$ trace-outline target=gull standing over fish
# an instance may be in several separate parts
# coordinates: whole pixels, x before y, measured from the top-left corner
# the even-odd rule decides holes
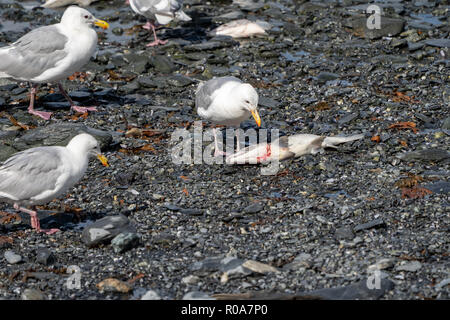
[[[21,206],[32,206],[46,203],[56,198],[67,190],[72,187],[83,177],[88,165],[89,157],[93,156],[97,156],[104,165],[107,165],[106,158],[100,154],[100,148],[96,139],[89,134],[83,133],[73,137],[66,147],[56,146],[32,148],[18,153],[6,160],[0,168],[0,201],[13,204],[15,209],[29,214],[31,217],[31,226],[38,232],[43,232],[50,234],[58,231],[58,229],[45,230],[40,228],[40,224],[36,211],[27,209]]]
[[[255,89],[249,84],[243,82],[237,78],[232,76],[215,78],[200,84],[196,91],[196,99],[195,101],[198,115],[203,119],[213,123],[228,126],[239,127],[240,123],[249,118],[251,114],[259,128],[261,125],[261,119],[257,110],[258,102],[258,95]],[[219,150],[217,140],[216,129],[213,128],[214,139],[215,143],[215,156],[222,155],[227,154]],[[237,148],[239,151],[239,135],[237,141]]]
[[[45,8],[49,8],[53,9],[70,5],[74,4],[82,7],[86,7],[90,5],[93,1],[94,2],[99,0],[48,0],[41,6]]]
[[[49,121],[52,113],[33,110],[35,98],[39,84],[50,82],[58,82],[58,86],[61,92],[69,102],[72,109],[78,112],[96,111],[96,107],[84,107],[76,106],[72,100],[62,87],[60,81],[71,75],[85,65],[96,50],[97,44],[97,34],[93,27],[95,25],[106,29],[109,25],[104,21],[97,19],[86,10],[72,5],[66,9],[59,23],[34,29],[9,46],[0,48],[0,78],[7,78],[19,81],[27,81],[31,83],[31,94],[28,112]]]
[[[157,38],[155,28],[155,21],[162,25],[167,24],[173,20],[190,21],[192,20],[187,14],[182,11],[182,1],[172,0],[126,0],[128,1],[133,11],[144,16],[150,21],[142,28],[153,31],[154,41],[146,45],[149,46],[156,46],[160,44],[166,44],[168,40],[161,40]]]

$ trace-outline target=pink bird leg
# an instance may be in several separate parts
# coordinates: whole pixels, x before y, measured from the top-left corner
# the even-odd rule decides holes
[[[49,120],[52,114],[51,112],[47,112],[39,111],[34,110],[34,106],[35,98],[37,92],[38,84],[32,84],[30,95],[30,103],[28,108],[28,112],[33,115],[40,117],[45,120]]]
[[[39,220],[37,216],[37,212],[32,210],[29,210],[25,208],[21,207],[17,204],[14,204],[14,208],[19,211],[21,211],[30,215],[32,228],[36,230],[38,232],[43,232],[49,235],[57,232],[61,230],[55,228],[49,229],[41,229]]]
[[[62,86],[61,83],[58,83],[58,86],[60,91],[69,102],[71,106],[71,109],[77,112],[86,113],[84,112],[93,111],[97,111],[96,107],[95,106],[89,107],[83,107],[77,106],[66,92]]]
[[[152,22],[148,22],[142,27],[145,29],[150,30],[150,28],[153,32],[154,37],[154,41],[147,44],[147,47],[157,46],[158,45],[162,44],[162,45],[167,43],[169,41],[167,40],[162,40],[158,39],[156,33],[155,26]]]

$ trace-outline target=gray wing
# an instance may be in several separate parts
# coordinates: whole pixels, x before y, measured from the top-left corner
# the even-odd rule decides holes
[[[47,190],[51,190],[55,189],[58,178],[64,172],[64,165],[60,151],[61,147],[38,147],[19,152],[4,162],[0,170],[0,199],[8,195],[18,200],[27,200]]]
[[[201,84],[199,86],[196,92],[196,98],[195,102],[196,106],[196,112],[200,108],[207,110],[213,101],[212,97],[215,91],[219,89],[225,84],[229,82],[235,82],[242,83],[241,79],[231,76],[215,78]]]
[[[0,77],[10,77],[19,80],[30,80],[38,76],[47,70],[53,67],[68,54],[63,50],[68,40],[65,35],[61,34],[55,26],[51,25],[38,28],[26,34],[14,43],[7,47],[0,48]]]

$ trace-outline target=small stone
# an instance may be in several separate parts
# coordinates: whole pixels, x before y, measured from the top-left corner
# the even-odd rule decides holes
[[[148,290],[141,298],[141,300],[161,300],[161,298],[157,292],[153,290]]]
[[[182,300],[215,300],[215,299],[210,297],[210,295],[204,292],[196,291],[192,291],[187,293],[183,296]]]
[[[52,252],[47,248],[38,248],[37,251],[36,258],[36,262],[41,264],[43,265],[47,265],[51,264],[55,262],[55,258]]]
[[[98,220],[91,224],[85,227],[82,234],[82,240],[88,247],[92,247],[101,243],[107,243],[111,241],[114,237],[121,233],[135,233],[136,231],[134,227],[130,223],[129,219],[122,215],[118,215],[114,216],[107,216]]]
[[[427,149],[416,151],[405,153],[398,156],[401,160],[409,162],[418,161],[427,161],[438,162],[448,158],[450,158],[450,153],[446,150],[434,148],[432,149]]]
[[[396,260],[392,258],[386,258],[378,261],[374,264],[370,265],[367,269],[368,272],[373,272],[377,270],[382,270],[390,268],[394,265]]]
[[[34,289],[25,289],[22,294],[21,297],[22,300],[46,300],[46,296],[40,290]]]
[[[244,267],[254,272],[265,274],[265,273],[269,273],[273,272],[275,273],[279,273],[281,272],[277,269],[269,265],[252,260],[247,260],[241,265]]]
[[[134,233],[120,233],[110,241],[113,248],[116,253],[122,253],[139,245],[140,241],[140,237],[138,234]]]
[[[421,269],[422,265],[419,261],[412,261],[404,264],[400,265],[396,267],[396,271],[402,271],[415,272]]]
[[[317,77],[318,82],[321,83],[325,83],[328,81],[335,80],[339,78],[339,75],[334,73],[326,72],[321,72]]]
[[[125,282],[122,281],[114,278],[107,278],[96,285],[97,287],[100,291],[111,292],[128,293],[131,289],[130,285]]]
[[[263,210],[263,205],[261,203],[257,202],[250,205],[243,209],[243,213],[252,214],[258,213],[259,212]]]
[[[336,239],[340,240],[349,239],[347,240],[352,240],[355,236],[352,229],[349,227],[347,227],[337,228],[334,235]]]
[[[22,257],[19,255],[10,250],[7,250],[4,254],[5,259],[6,259],[9,264],[16,264],[22,261]]]
[[[196,284],[199,280],[200,278],[198,276],[192,275],[188,275],[190,276],[183,277],[181,280],[182,283],[187,285],[191,285]]]
[[[370,222],[358,225],[354,228],[354,232],[356,232],[364,230],[373,228],[377,228],[385,226],[385,222],[381,219],[377,219],[370,221]]]

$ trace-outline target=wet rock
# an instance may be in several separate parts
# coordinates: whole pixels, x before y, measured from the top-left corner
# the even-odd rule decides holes
[[[227,41],[208,41],[203,43],[188,45],[184,47],[184,50],[189,51],[202,51],[213,50],[231,46],[233,42]]]
[[[434,148],[432,149],[427,149],[416,151],[405,153],[398,156],[401,160],[409,162],[418,161],[428,161],[437,162],[450,158],[450,152],[447,151],[442,149]]]
[[[448,38],[442,38],[440,39],[431,39],[425,40],[425,44],[430,46],[444,48],[450,48],[450,39]]]
[[[450,117],[448,117],[445,119],[444,120],[442,124],[442,129],[446,130],[450,130]]]
[[[200,216],[204,215],[204,211],[199,209],[191,208],[188,208],[184,209],[179,209],[180,213],[185,214],[191,216]]]
[[[424,184],[423,187],[431,191],[436,194],[445,194],[450,193],[450,182],[444,181],[440,181],[436,182],[427,184]]]
[[[55,262],[55,257],[51,251],[47,248],[38,248],[36,254],[36,262],[41,264],[44,265],[49,265]]]
[[[279,102],[278,102],[275,100],[274,99],[262,96],[260,96],[258,101],[258,105],[263,107],[270,108],[275,108],[279,106]]]
[[[335,80],[339,78],[339,75],[334,73],[328,72],[321,72],[317,77],[318,82],[324,84],[322,83],[327,83],[325,82],[330,81]]]
[[[197,283],[200,279],[198,276],[192,275],[188,275],[190,276],[183,277],[181,280],[182,283],[188,285],[192,285]]]
[[[167,74],[171,73],[177,69],[175,65],[169,57],[162,55],[154,55],[156,56],[151,56],[149,62],[150,60],[151,65],[157,70],[162,73]]]
[[[386,226],[386,225],[383,219],[376,219],[366,223],[357,225],[354,229],[354,232],[356,232],[368,229],[374,228],[378,228]]]
[[[4,257],[9,264],[16,264],[22,261],[22,257],[19,255],[10,250],[6,250],[4,254]]]
[[[243,213],[248,214],[254,214],[259,212],[263,210],[264,209],[263,204],[259,203],[261,202],[258,202],[251,204],[242,210]]]
[[[195,82],[190,78],[189,77],[177,74],[169,77],[166,80],[169,85],[179,87],[185,87]]]
[[[395,270],[398,271],[402,271],[415,272],[421,269],[422,268],[422,264],[418,261],[413,261],[397,266]]]
[[[148,290],[141,298],[141,300],[161,300],[161,298],[159,294],[156,291],[152,290]]]
[[[394,283],[387,279],[379,279],[379,288],[375,288],[377,283],[371,283],[372,279],[368,278],[361,281],[357,283],[342,287],[321,289],[308,292],[307,294],[322,297],[323,299],[338,300],[352,300],[377,299],[381,297],[388,291],[392,290],[394,287]],[[375,285],[372,288],[371,284]]]
[[[45,294],[41,291],[37,289],[25,289],[22,294],[21,297],[22,300],[46,300],[46,298]]]
[[[348,227],[343,227],[336,229],[336,230],[334,235],[337,240],[352,240],[355,236],[353,232],[352,228]]]
[[[140,237],[138,234],[134,233],[120,233],[110,241],[113,248],[116,253],[122,253],[135,247],[139,245],[140,241]]]
[[[367,29],[367,17],[356,17],[349,20],[347,25],[351,27],[356,32],[371,40],[380,38],[384,36],[388,36],[390,37],[395,36],[402,32],[406,20],[399,18],[390,18],[385,16],[381,16],[381,29]]]
[[[114,216],[107,216],[98,220],[91,224],[85,227],[82,233],[82,240],[88,247],[92,247],[97,245],[101,243],[108,243],[116,236],[121,233],[135,233],[136,231],[134,227],[130,223],[129,219],[122,215],[118,215]]]

